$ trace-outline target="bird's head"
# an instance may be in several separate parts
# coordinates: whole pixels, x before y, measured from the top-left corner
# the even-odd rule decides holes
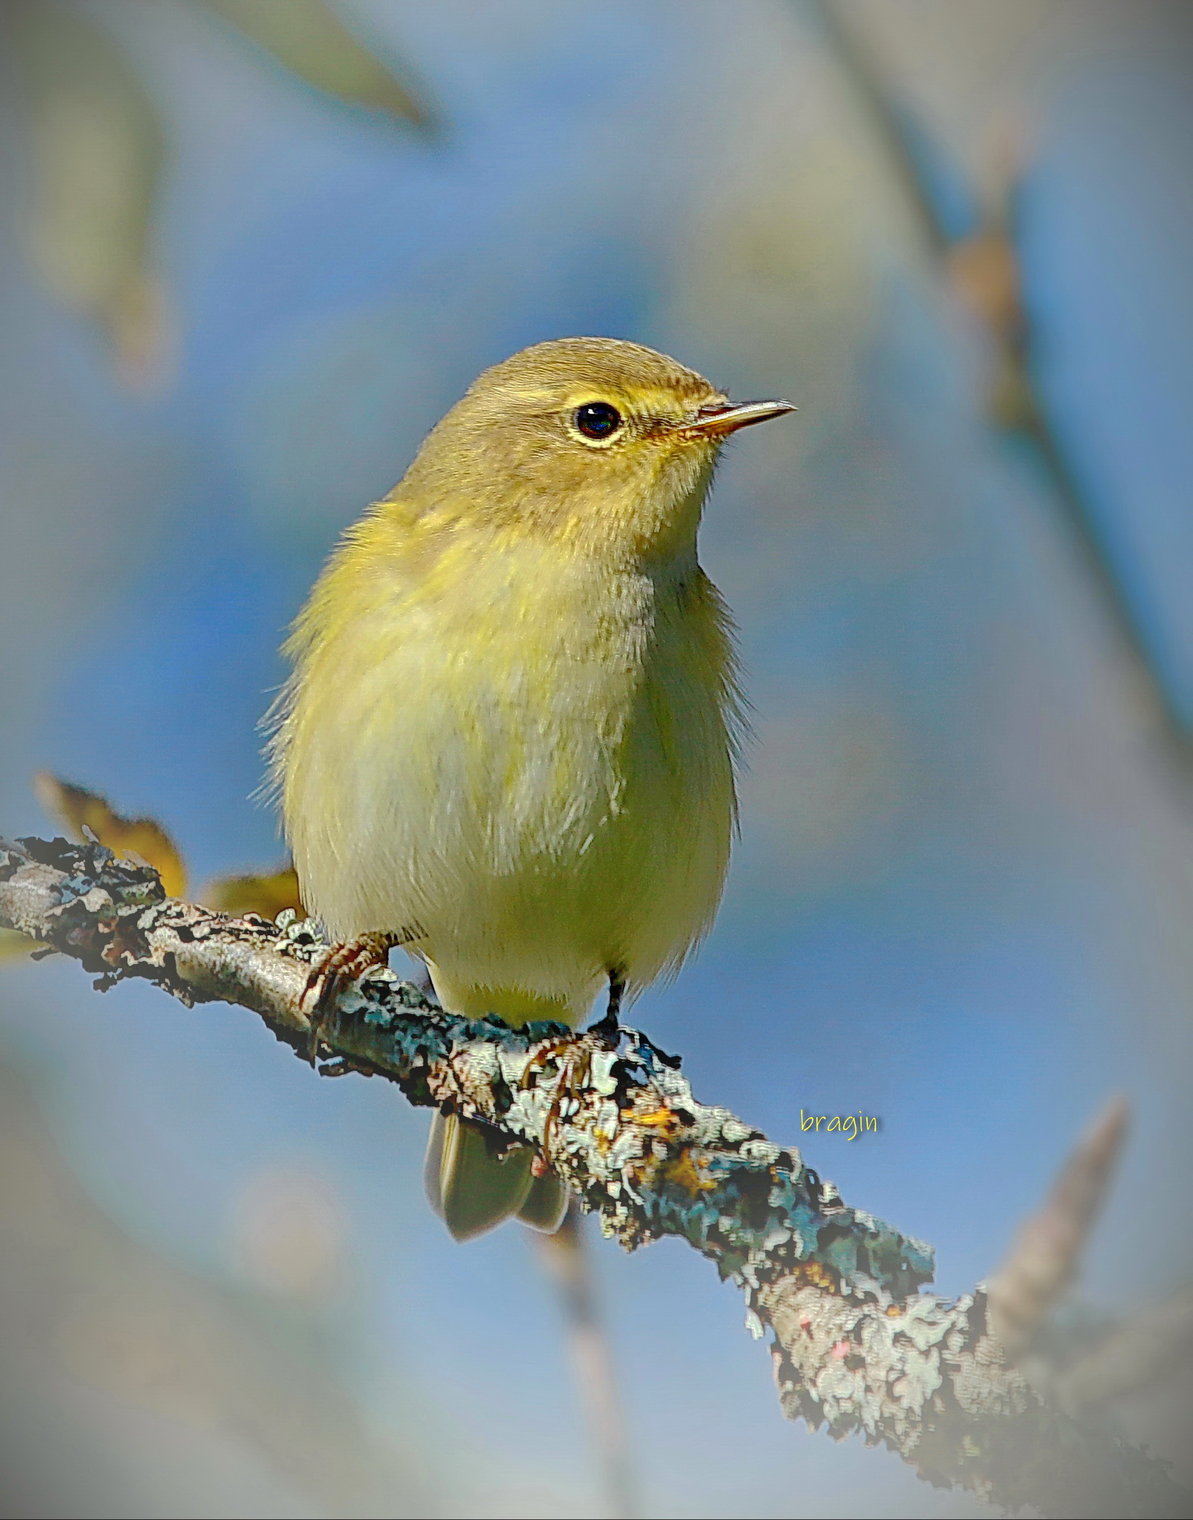
[[[496,532],[545,536],[591,552],[638,558],[677,552],[692,543],[718,453],[726,438],[736,430],[795,410],[787,401],[765,401],[735,404],[707,380],[658,352],[630,342],[599,338],[571,338],[535,344],[483,373],[428,437],[394,496],[430,531],[476,527]]]

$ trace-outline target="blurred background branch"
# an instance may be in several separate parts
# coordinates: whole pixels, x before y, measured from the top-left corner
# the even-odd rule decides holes
[[[596,1463],[606,1494],[607,1514],[614,1520],[631,1520],[640,1513],[635,1490],[631,1444],[613,1363],[610,1339],[600,1311],[595,1270],[584,1216],[573,1200],[560,1229],[553,1234],[527,1232],[545,1273],[556,1285],[573,1373],[580,1398]]]
[[[925,130],[885,74],[879,54],[843,0],[813,0],[834,53],[886,151],[894,183],[901,188],[928,254],[977,328],[985,364],[985,411],[993,427],[1028,444],[1046,477],[1065,539],[1080,563],[1103,614],[1117,635],[1133,706],[1158,735],[1162,750],[1186,784],[1193,779],[1193,711],[1171,679],[1146,607],[1132,588],[1105,522],[1089,498],[1035,378],[1036,333],[1031,306],[1025,299],[1017,217],[1023,182],[1030,173],[1031,123],[1004,119],[987,148],[986,184],[979,190],[965,184],[946,147]]]
[[[986,1288],[992,1330],[1011,1357],[1020,1362],[1072,1282],[1092,1228],[1107,1193],[1109,1181],[1125,1140],[1128,1110],[1122,1098],[1110,1102],[1079,1143],[1053,1187],[1044,1207],[1022,1227],[1014,1247]]]

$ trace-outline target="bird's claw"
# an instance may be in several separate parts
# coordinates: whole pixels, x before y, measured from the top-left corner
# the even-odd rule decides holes
[[[311,1004],[308,1014],[308,1059],[312,1067],[316,1066],[319,1048],[328,1018],[341,992],[369,971],[386,966],[390,947],[403,941],[397,936],[386,934],[367,934],[352,940],[332,945],[312,968],[300,999],[300,1008],[305,1009]]]

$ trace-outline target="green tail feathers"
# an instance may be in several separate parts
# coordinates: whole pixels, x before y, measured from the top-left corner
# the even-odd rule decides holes
[[[543,1233],[554,1234],[562,1225],[569,1201],[569,1192],[554,1171],[548,1170],[540,1177],[533,1179],[525,1200],[517,1212],[518,1220]]]
[[[513,1215],[532,1227],[550,1233],[558,1229],[567,1207],[568,1192],[552,1171],[537,1178],[532,1175],[533,1150],[518,1147],[499,1157],[491,1152],[482,1126],[449,1115],[434,1115],[426,1158],[424,1178],[429,1200],[456,1240],[466,1240],[487,1231]]]

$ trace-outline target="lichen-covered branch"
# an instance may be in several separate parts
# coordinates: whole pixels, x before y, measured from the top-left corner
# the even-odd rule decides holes
[[[1034,1505],[1052,1514],[1177,1515],[1188,1505],[1162,1464],[1063,1414],[1010,1365],[990,1332],[982,1292],[951,1303],[921,1290],[933,1272],[930,1249],[842,1200],[803,1160],[726,1111],[696,1101],[674,1058],[628,1029],[616,1051],[559,1025],[535,1024],[515,1032],[497,1020],[471,1021],[446,1013],[414,986],[381,969],[340,993],[318,1033],[330,1056],[324,1072],[358,1070],[392,1079],[413,1103],[448,1108],[491,1126],[494,1146],[528,1143],[542,1152],[610,1235],[630,1249],[669,1234],[685,1239],[742,1287],[755,1333],[770,1333],[783,1409],[839,1437],[855,1431],[898,1452],[928,1480],[965,1487],[1006,1507]],[[0,848],[0,921],[78,959],[106,985],[122,977],[146,977],[188,1004],[221,999],[256,1011],[279,1038],[305,1056],[311,1035],[302,1000],[310,969],[325,948],[308,922],[230,917],[165,897],[155,872],[117,859],[102,846],[24,840]]]

